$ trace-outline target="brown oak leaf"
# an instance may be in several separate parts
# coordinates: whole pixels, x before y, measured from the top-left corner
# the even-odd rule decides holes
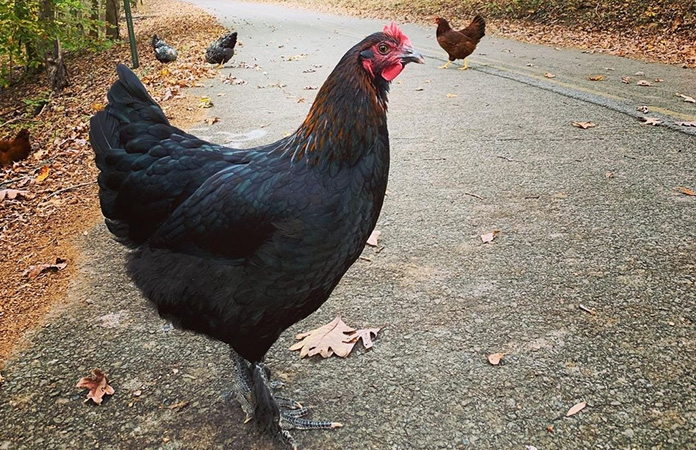
[[[500,230],[494,230],[493,232],[487,233],[480,236],[482,243],[489,243],[493,241],[495,237],[499,234]]]
[[[56,264],[40,264],[31,266],[23,272],[23,276],[30,278],[35,278],[43,273],[50,272],[57,272],[67,267],[67,263],[64,259],[60,258],[56,258]]]
[[[688,196],[696,196],[696,192],[693,190],[689,188],[682,186],[678,187],[677,186],[676,190],[681,193]]]
[[[591,122],[577,121],[579,122],[572,122],[572,125],[579,128],[584,129],[595,127],[596,125],[595,123]]]
[[[339,315],[332,322],[308,332],[297,334],[296,339],[300,340],[288,349],[292,351],[300,350],[300,357],[313,356],[318,354],[325,358],[335,355],[344,358],[348,356],[358,341],[362,338],[365,348],[369,348],[373,346],[372,333],[376,336],[380,328],[373,328],[357,330],[349,326],[343,322]]]
[[[296,336],[299,342],[290,347],[290,351],[300,350],[300,357],[313,356],[319,353],[322,357],[327,358],[335,354],[340,357],[346,357],[352,349],[355,343],[344,342],[355,329],[348,326],[342,321],[339,315],[331,322],[323,326],[305,333],[301,333]]]
[[[13,189],[0,189],[0,202],[2,202],[6,197],[9,201],[15,199],[18,195],[25,196],[29,193],[26,191],[19,190]]]
[[[663,122],[657,118],[649,117],[643,117],[642,119],[643,123],[641,124],[646,125],[658,126]]]
[[[373,230],[373,231],[366,242],[366,244],[373,247],[377,247],[378,245],[379,238],[381,234],[381,231],[375,230]]]
[[[487,356],[488,360],[491,365],[499,365],[502,358],[503,358],[504,354],[505,353],[499,352],[498,353],[494,353]]]
[[[354,342],[356,343],[360,340],[362,340],[364,348],[367,349],[371,348],[374,344],[372,337],[373,334],[376,337],[381,328],[369,328],[365,329],[356,330],[353,335],[349,336],[350,338],[350,342]]]
[[[695,98],[683,94],[677,93],[676,94],[676,95],[683,99],[684,102],[692,103],[696,103],[696,99],[693,99]]]
[[[92,372],[91,376],[81,378],[76,385],[76,388],[84,388],[89,389],[85,402],[92,400],[95,404],[99,405],[102,403],[104,395],[112,395],[116,392],[108,383],[106,374],[100,368],[94,368]]]

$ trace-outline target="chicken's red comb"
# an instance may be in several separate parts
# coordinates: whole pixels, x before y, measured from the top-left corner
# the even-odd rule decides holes
[[[392,21],[389,25],[385,25],[383,32],[387,35],[393,38],[399,42],[403,45],[411,45],[410,40],[398,27],[396,23]]]

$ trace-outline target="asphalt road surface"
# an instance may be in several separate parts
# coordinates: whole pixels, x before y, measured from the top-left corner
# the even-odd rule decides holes
[[[304,401],[317,417],[344,422],[342,430],[294,433],[305,449],[561,449],[696,448],[696,332],[696,198],[678,191],[681,186],[696,190],[696,129],[674,124],[696,120],[696,107],[674,94],[696,95],[696,73],[692,70],[520,43],[487,36],[470,59],[471,70],[437,69],[447,58],[434,39],[434,29],[405,24],[402,28],[428,60],[426,66],[409,65],[392,85],[389,114],[392,160],[389,190],[378,226],[381,232],[380,251],[368,247],[326,304],[313,315],[284,334],[267,357],[274,374],[287,383],[284,394]],[[84,238],[85,259],[66,301],[7,363],[0,395],[0,449],[209,449],[266,449],[271,445],[243,420],[239,406],[221,395],[233,385],[232,365],[224,345],[177,330],[158,318],[123,273],[124,252],[100,225]],[[208,95],[215,103],[208,113],[221,121],[191,131],[216,142],[247,146],[270,142],[296,130],[320,86],[344,52],[365,35],[380,30],[385,23],[282,8],[276,5],[196,0],[240,34],[238,53],[219,74],[235,83],[212,80],[190,95]],[[327,323],[338,314],[355,327],[385,326],[371,351],[359,350],[346,359],[307,360],[288,350],[296,333]],[[99,407],[83,403],[84,394],[73,386],[95,366],[108,372],[116,393]],[[661,119],[661,126],[642,125],[639,116]],[[487,355],[504,352],[500,365],[490,365]],[[484,244],[479,235],[499,230],[493,242]],[[581,401],[588,406],[568,418],[566,412]],[[585,130],[571,126],[575,120],[597,124]],[[637,86],[638,79],[651,81],[652,87]],[[603,81],[587,80],[601,73]]]

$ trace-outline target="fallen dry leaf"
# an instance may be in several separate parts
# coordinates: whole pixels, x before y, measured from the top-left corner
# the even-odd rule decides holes
[[[216,116],[212,117],[209,117],[204,120],[206,124],[210,126],[220,121],[220,118]]]
[[[684,102],[692,103],[696,103],[696,99],[693,99],[695,98],[683,94],[677,93],[676,94],[676,95],[683,99]]]
[[[487,356],[488,362],[492,365],[499,365],[502,358],[503,358],[504,354],[505,353],[500,352],[499,353],[495,353]]]
[[[649,117],[644,117],[642,118],[643,122],[643,125],[648,125],[657,126],[661,124],[663,122],[657,118]]]
[[[689,122],[675,122],[677,126],[695,127],[696,127],[696,121],[693,121]]]
[[[554,78],[557,76],[554,74],[549,72],[545,72],[544,75],[544,77],[549,78]]]
[[[635,73],[635,76],[645,76],[645,73],[641,71],[639,71]]]
[[[94,112],[98,112],[104,110],[105,106],[103,103],[99,102],[94,102],[92,105],[92,109]]]
[[[43,182],[48,176],[50,172],[50,170],[49,166],[44,166],[40,169],[39,173],[36,178],[36,182],[39,183]]]
[[[33,265],[23,272],[23,276],[30,278],[35,278],[43,273],[50,272],[57,272],[63,269],[67,266],[67,262],[61,258],[57,258],[55,264],[45,264]]]
[[[95,404],[99,405],[102,403],[104,395],[112,395],[116,392],[108,383],[106,374],[99,368],[92,369],[92,375],[89,377],[84,377],[79,380],[75,388],[85,388],[89,389],[85,402],[92,400]]]
[[[381,234],[381,231],[375,230],[373,230],[366,243],[368,245],[373,247],[377,247],[379,245],[378,241]]]
[[[211,101],[209,97],[205,96],[202,96],[199,103],[199,107],[204,108],[210,108],[214,106],[213,102]]]
[[[28,194],[28,191],[25,191],[13,189],[3,189],[1,190],[0,191],[0,202],[1,202],[7,198],[9,200],[14,200],[18,195],[25,196]]]
[[[681,193],[690,196],[696,196],[696,192],[686,187],[680,186],[681,187],[677,187],[676,190]]]
[[[492,242],[497,235],[499,234],[499,230],[494,230],[493,232],[487,233],[480,236],[481,239],[484,244]]]
[[[604,75],[594,75],[596,76],[591,76],[587,78],[591,81],[601,81],[604,79]]]
[[[631,80],[632,79],[628,76],[621,78],[621,82],[625,84],[630,84]]]
[[[447,93],[446,96],[448,98],[453,98],[457,96],[456,94],[451,93]]]
[[[173,410],[182,408],[188,405],[190,403],[187,401],[182,401],[168,406],[168,409]]]
[[[637,107],[636,110],[644,114],[649,112],[649,110],[648,106],[642,105]]]
[[[372,335],[376,336],[378,332],[379,332],[381,328],[368,328],[366,329],[356,330],[352,336],[349,342],[357,342],[360,340],[362,340],[364,348],[367,349],[371,348],[374,344],[372,339]]]
[[[572,407],[570,408],[566,414],[566,418],[572,416],[576,414],[582,410],[587,406],[587,402],[583,401],[576,404]]]
[[[316,90],[319,88],[316,86],[311,86],[307,85],[309,86],[304,86],[303,90]]]
[[[653,86],[651,85],[653,84],[646,80],[639,80],[636,84],[639,86]]]
[[[596,126],[596,124],[592,122],[585,122],[581,121],[579,122],[572,122],[572,125],[579,128],[584,129],[586,129],[591,128]]]
[[[356,330],[343,322],[339,315],[332,322],[316,329],[295,336],[299,341],[288,349],[292,351],[300,350],[300,357],[313,356],[319,354],[325,359],[335,354],[340,357],[344,357],[348,356],[357,342],[362,338],[365,348],[370,348],[373,344],[371,335],[376,335],[380,328],[372,328],[360,330]]]

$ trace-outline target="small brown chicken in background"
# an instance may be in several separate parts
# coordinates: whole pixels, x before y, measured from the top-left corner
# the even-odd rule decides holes
[[[9,165],[16,161],[24,159],[30,154],[31,146],[29,139],[29,131],[23,128],[14,139],[6,139],[0,140],[0,166],[4,166]]]
[[[447,20],[436,16],[435,21],[438,25],[436,33],[438,44],[449,54],[449,61],[439,68],[447,68],[451,63],[457,59],[464,59],[464,65],[459,69],[464,70],[468,69],[467,58],[475,49],[481,38],[485,36],[485,19],[481,16],[477,14],[468,27],[459,31],[453,30]]]

